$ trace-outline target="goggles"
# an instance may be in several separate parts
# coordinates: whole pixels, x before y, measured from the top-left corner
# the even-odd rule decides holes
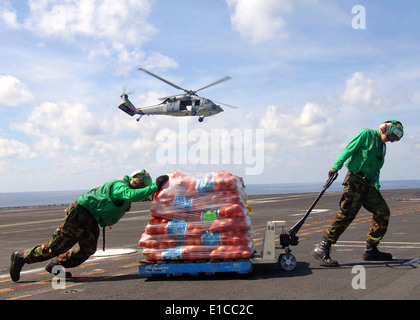
[[[148,172],[145,171],[147,170],[142,169],[144,170],[139,170],[132,173],[131,176],[132,179],[137,188],[142,188],[153,185],[152,184],[152,180]]]
[[[404,134],[404,132],[402,124],[398,121],[394,120],[390,120],[390,121],[385,122],[388,123],[388,129],[386,133],[387,139],[388,141],[392,142],[399,141],[402,137]]]

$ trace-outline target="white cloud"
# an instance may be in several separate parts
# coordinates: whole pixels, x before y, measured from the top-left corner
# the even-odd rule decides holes
[[[11,129],[22,132],[34,139],[34,148],[41,154],[48,158],[52,158],[71,148],[76,151],[81,150],[90,150],[96,147],[102,141],[101,136],[105,132],[106,121],[98,121],[95,115],[88,110],[87,106],[80,103],[76,103],[72,104],[67,102],[54,103],[50,102],[45,102],[35,108],[25,123],[11,123]]]
[[[33,98],[32,94],[20,80],[12,76],[8,75],[0,75],[0,105],[12,106],[16,106],[20,105],[29,101]]]
[[[11,28],[16,29],[19,27],[19,23],[17,21],[17,17],[16,12],[15,12],[5,3],[0,3],[0,20],[2,20],[6,23],[5,24]]]
[[[109,0],[29,0],[29,7],[30,13],[23,25],[28,29],[49,36],[53,35],[66,38],[80,35],[89,36],[112,40],[117,39],[125,43],[139,45],[156,31],[155,27],[148,23],[146,19],[150,11],[150,0],[121,0],[117,1]]]
[[[363,105],[370,104],[374,102],[374,93],[375,87],[373,79],[368,78],[361,72],[355,72],[350,79],[346,80],[346,85],[342,99],[346,103],[353,105],[357,105],[361,104]]]
[[[32,152],[29,146],[25,144],[15,140],[11,140],[0,138],[0,158],[32,158],[36,157],[36,153]]]
[[[89,111],[87,106],[81,103],[72,103],[64,102],[56,103],[46,102],[35,108],[29,118],[30,123],[39,128],[52,135],[59,136],[65,136],[71,138],[78,136],[93,136],[102,134],[104,132],[106,124],[96,119],[94,115]]]
[[[277,38],[282,38],[287,37],[287,33],[285,30],[286,22],[283,15],[292,12],[292,0],[267,0],[263,1],[247,0],[226,0],[227,3],[232,10],[231,21],[233,29],[241,34],[244,38],[248,40],[253,44],[259,43]]]
[[[145,61],[161,67],[171,67],[176,66],[176,62],[172,59],[161,54],[152,53],[150,57],[141,50],[142,45],[158,32],[157,28],[147,21],[151,8],[151,0],[41,0],[29,0],[28,5],[29,10],[27,16],[18,21],[16,15],[10,4],[0,9],[0,19],[4,20],[9,27],[26,29],[41,37],[58,38],[73,44],[81,46],[87,53],[89,58],[95,58],[101,56],[116,58],[117,64],[115,68],[118,74],[123,74],[131,69],[127,66],[137,65]]]
[[[268,106],[266,113],[260,118],[260,125],[265,131],[267,137],[275,138],[275,139],[279,145],[291,145],[300,147],[316,145],[329,139],[329,132],[328,128],[332,125],[333,121],[329,114],[325,111],[316,103],[306,103],[299,113],[301,114],[296,114],[296,112],[284,111],[276,106]]]
[[[178,63],[172,59],[166,56],[165,56],[158,52],[153,52],[148,55],[148,56],[144,62],[143,66],[148,69],[152,69],[157,67],[165,69],[168,68],[174,68],[178,67]]]
[[[169,123],[171,119],[163,120],[161,118],[147,119],[147,130],[143,131],[139,123],[119,110],[113,110],[117,113],[95,113],[89,110],[87,106],[81,103],[58,102],[60,103],[44,102],[35,108],[23,123],[14,123],[10,124],[11,129],[26,134],[31,140],[33,149],[48,169],[48,173],[52,175],[60,175],[65,180],[77,184],[73,179],[74,175],[89,172],[89,176],[103,177],[105,175],[121,175],[121,171],[133,171],[137,166],[145,164],[149,167],[156,161],[154,152],[156,144],[155,139],[156,132],[160,129],[163,123]],[[25,149],[17,142],[0,142],[0,152],[4,152],[3,156],[15,157],[19,156],[11,152],[12,149],[22,149],[19,154],[28,157],[28,152],[24,153]]]

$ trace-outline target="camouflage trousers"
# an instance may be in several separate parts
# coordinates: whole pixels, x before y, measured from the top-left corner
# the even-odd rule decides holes
[[[324,237],[332,243],[336,243],[340,236],[352,222],[358,213],[362,206],[367,210],[373,214],[370,226],[366,241],[372,244],[377,245],[386,233],[390,217],[390,210],[386,202],[379,191],[374,187],[368,185],[362,178],[355,174],[349,172],[345,178],[343,184],[345,188],[339,203],[340,211],[334,218],[325,232]]]
[[[80,265],[96,252],[97,243],[99,236],[100,230],[97,222],[90,212],[76,202],[75,202],[65,209],[65,218],[60,228],[56,230],[49,241],[45,243],[24,251],[23,256],[24,262],[29,264],[44,261],[58,256],[59,264],[66,268],[71,268]],[[69,250],[78,242],[79,247]]]

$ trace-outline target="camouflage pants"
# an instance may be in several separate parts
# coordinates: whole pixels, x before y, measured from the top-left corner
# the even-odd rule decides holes
[[[66,208],[65,213],[65,218],[60,228],[56,230],[49,241],[41,245],[36,246],[23,252],[23,256],[24,262],[29,264],[44,261],[58,256],[59,264],[66,268],[71,268],[80,265],[96,252],[97,243],[99,236],[100,230],[97,222],[88,210],[79,205],[76,201]],[[70,250],[78,241],[80,247]]]
[[[370,228],[367,237],[367,242],[377,245],[386,233],[390,217],[390,210],[385,200],[377,189],[368,185],[364,180],[355,174],[349,173],[345,178],[343,183],[344,187],[344,191],[339,203],[340,207],[340,211],[331,222],[324,235],[331,243],[335,243],[341,235],[351,223],[354,219],[362,206],[367,210],[373,214],[371,221]]]

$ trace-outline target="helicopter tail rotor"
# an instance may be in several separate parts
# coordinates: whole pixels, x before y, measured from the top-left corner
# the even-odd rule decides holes
[[[130,95],[134,93],[134,91],[132,91],[126,92],[127,87],[125,84],[122,89],[123,89],[123,91],[121,95],[120,96],[121,98],[125,97],[129,97],[127,96]]]

